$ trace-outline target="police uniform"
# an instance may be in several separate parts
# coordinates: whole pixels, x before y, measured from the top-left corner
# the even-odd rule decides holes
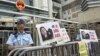
[[[29,34],[24,31],[22,32],[18,32],[15,34],[11,34],[9,37],[7,42],[6,43],[7,45],[16,46],[25,46],[33,44],[32,38],[30,34]],[[25,24],[25,21],[22,19],[18,19],[16,23],[17,24]]]
[[[32,38],[30,34],[23,32],[21,33],[19,32],[15,34],[18,36],[16,36],[13,34],[10,35],[6,44],[8,45],[15,46],[25,46],[33,44]]]

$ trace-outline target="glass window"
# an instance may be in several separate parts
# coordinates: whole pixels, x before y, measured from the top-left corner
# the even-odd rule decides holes
[[[71,19],[71,17],[68,17],[68,19]]]
[[[66,1],[68,0],[63,0]]]
[[[67,19],[65,18],[64,18],[65,20]]]
[[[76,10],[80,10],[81,9],[80,5],[77,5],[76,8]]]
[[[33,0],[24,0],[25,4],[28,5],[33,5]],[[16,0],[8,0],[11,1],[16,2]]]
[[[76,10],[74,6],[71,10],[71,12],[75,12]]]
[[[70,10],[67,11],[69,16],[70,13]]]
[[[58,3],[61,3],[61,0],[51,0]]]
[[[75,18],[79,16],[77,15],[79,14],[75,13],[73,15],[72,13],[72,18]]]
[[[66,12],[63,13],[66,14]]]
[[[4,32],[0,31],[0,38],[3,38],[3,33]]]

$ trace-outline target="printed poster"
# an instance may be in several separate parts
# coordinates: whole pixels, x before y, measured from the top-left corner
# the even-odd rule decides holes
[[[70,41],[70,38],[65,28],[61,28],[60,31],[61,29],[61,38],[59,38],[60,40],[58,41],[58,45],[60,42],[60,44]]]
[[[61,36],[61,34],[60,27],[58,22],[49,22],[47,23],[37,24],[36,26],[38,31],[40,42],[41,45],[45,45],[50,44],[57,41]]]
[[[90,30],[80,29],[80,35],[82,39],[82,40],[94,42],[98,42],[98,40],[95,30]]]

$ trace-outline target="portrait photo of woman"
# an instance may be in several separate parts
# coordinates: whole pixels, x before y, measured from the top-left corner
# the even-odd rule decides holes
[[[90,37],[89,33],[84,32],[86,31],[81,31],[82,38],[85,39],[90,39]]]
[[[43,41],[45,41],[53,38],[53,34],[52,29],[49,28],[47,31],[45,27],[40,27],[40,31],[41,35]]]

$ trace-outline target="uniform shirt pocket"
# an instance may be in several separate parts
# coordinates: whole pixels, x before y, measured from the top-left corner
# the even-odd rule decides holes
[[[20,41],[16,39],[13,40],[13,45],[17,46],[21,44],[19,43]]]
[[[29,45],[29,39],[27,38],[23,38],[23,45]]]

